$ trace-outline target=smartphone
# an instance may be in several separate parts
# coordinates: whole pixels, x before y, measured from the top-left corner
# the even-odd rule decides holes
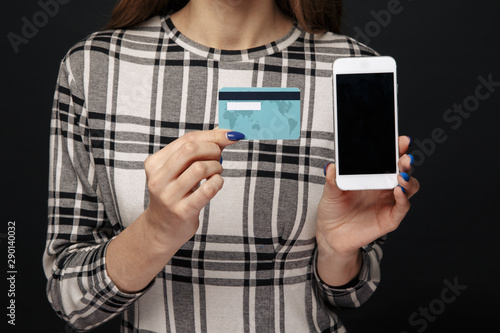
[[[398,144],[397,87],[396,62],[392,57],[384,56],[369,56],[365,57],[338,58],[333,65],[333,80],[335,136],[336,180],[338,187],[343,190],[357,190],[390,189],[397,185],[399,151]]]

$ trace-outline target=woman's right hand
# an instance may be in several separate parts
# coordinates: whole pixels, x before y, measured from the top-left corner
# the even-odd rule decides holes
[[[192,132],[188,133],[147,158],[145,162],[145,168],[149,193],[149,205],[145,212],[146,222],[153,231],[159,244],[165,244],[164,239],[175,239],[185,244],[197,231],[199,224],[199,215],[201,210],[218,192],[223,186],[221,158],[221,152],[225,147],[238,141],[243,136],[238,133],[220,129]],[[199,183],[206,179],[201,185]]]
[[[220,161],[222,149],[244,137],[241,133],[217,129],[189,133],[174,141],[145,160],[145,167],[149,192],[149,206],[137,219],[110,242],[106,252],[106,269],[109,276],[119,290],[129,293],[134,293],[144,289],[157,275],[171,259],[182,245],[188,241],[198,230],[200,211],[217,193],[222,187],[223,181],[220,175],[223,170]],[[200,187],[198,184],[206,179]]]

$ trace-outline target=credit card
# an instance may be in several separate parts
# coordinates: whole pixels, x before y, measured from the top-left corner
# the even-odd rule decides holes
[[[228,87],[219,89],[219,128],[233,130],[245,134],[245,139],[250,140],[291,140],[300,138],[300,90],[297,88],[271,88],[267,87],[257,88],[232,88]]]

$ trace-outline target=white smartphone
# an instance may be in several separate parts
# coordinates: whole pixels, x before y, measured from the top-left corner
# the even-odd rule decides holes
[[[369,57],[354,57],[337,59],[333,65],[333,79],[335,135],[336,180],[338,188],[345,190],[391,189],[397,185],[399,151],[398,144],[397,87],[396,62],[392,57],[384,56],[371,56]]]

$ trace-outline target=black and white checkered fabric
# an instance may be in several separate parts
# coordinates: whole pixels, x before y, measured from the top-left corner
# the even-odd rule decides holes
[[[244,51],[222,51],[199,45],[182,35],[167,16],[154,18],[135,28],[95,33],[73,47],[62,61],[55,97],[51,127],[51,161],[48,235],[43,262],[48,281],[47,292],[49,300],[58,314],[73,326],[82,329],[90,329],[119,314],[123,314],[121,332],[346,332],[335,313],[335,309],[360,306],[373,292],[379,281],[379,261],[382,255],[379,242],[364,248],[362,270],[357,285],[343,289],[334,289],[322,283],[315,272],[315,217],[324,182],[323,167],[333,160],[332,63],[338,57],[374,55],[372,50],[347,37],[333,34],[315,35],[306,33],[296,26],[282,39],[264,46]],[[301,92],[301,138],[289,141],[241,141],[223,150],[224,187],[201,212],[199,230],[192,240],[185,244],[145,290],[136,294],[127,294],[118,290],[106,273],[105,252],[109,242],[140,215],[149,203],[143,162],[147,157],[189,131],[211,129],[218,125],[217,92],[223,87],[299,87]]]

